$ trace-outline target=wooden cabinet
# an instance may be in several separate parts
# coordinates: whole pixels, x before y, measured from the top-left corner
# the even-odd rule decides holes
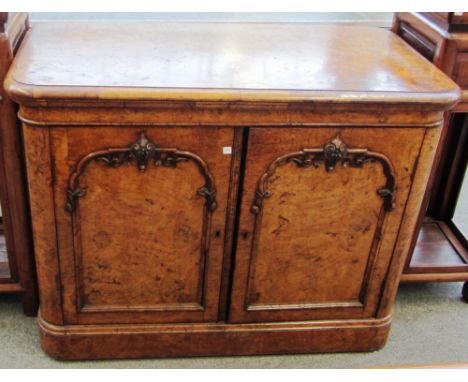
[[[389,32],[372,28],[298,25],[192,24],[129,23],[126,38],[115,40],[116,25],[106,23],[34,25],[6,81],[7,92],[19,103],[25,144],[41,300],[39,325],[43,349],[55,357],[69,359],[201,355],[261,354],[376,350],[384,345],[390,326],[393,301],[417,218],[439,134],[443,112],[455,103],[460,95],[456,85]]]
[[[468,128],[468,13],[417,12],[419,13],[395,13],[392,30],[410,45],[449,76],[461,87],[462,95],[460,101],[452,111],[446,113],[440,141],[419,218],[418,227],[415,233],[402,276],[402,281],[417,282],[468,281],[468,247],[466,237],[456,226],[452,220],[467,164],[466,153],[466,139]],[[465,283],[462,294],[468,303],[468,283]]]
[[[1,205],[0,220],[0,293],[18,293],[22,295],[22,303],[25,314],[35,317],[38,307],[38,300],[37,283],[35,275],[31,228],[27,198],[27,191],[21,137],[16,105],[11,101],[2,86],[0,90],[0,201]],[[13,59],[29,26],[27,13],[14,13],[0,12],[0,84],[4,80]]]

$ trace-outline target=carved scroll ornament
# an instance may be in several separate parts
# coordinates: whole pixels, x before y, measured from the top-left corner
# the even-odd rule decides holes
[[[152,162],[154,166],[177,167],[178,163],[184,161],[191,161],[195,163],[205,180],[205,184],[201,187],[197,189],[197,194],[205,198],[205,204],[208,211],[211,212],[215,210],[217,205],[215,198],[216,192],[214,183],[214,179],[208,168],[207,164],[197,155],[191,152],[185,151],[181,151],[176,148],[159,148],[147,138],[143,132],[141,132],[138,139],[127,147],[121,148],[111,148],[91,153],[83,157],[78,163],[75,170],[70,177],[67,193],[66,208],[71,214],[75,211],[78,199],[86,194],[86,188],[79,186],[79,178],[88,163],[94,160],[105,164],[113,168],[117,168],[124,164],[128,164],[135,163],[140,172],[145,172],[149,164]]]
[[[390,161],[385,155],[370,151],[365,148],[349,148],[337,135],[334,139],[325,144],[323,148],[306,148],[299,151],[286,154],[278,158],[271,163],[267,170],[261,177],[257,186],[254,202],[251,208],[252,213],[257,214],[261,211],[264,198],[269,198],[272,194],[269,188],[269,179],[275,172],[278,167],[290,163],[295,163],[297,167],[304,168],[312,167],[317,168],[323,163],[327,172],[333,171],[339,162],[345,167],[361,168],[365,164],[379,162],[382,166],[386,181],[385,185],[377,190],[377,194],[383,199],[385,211],[390,211],[394,209],[395,185],[395,175]]]

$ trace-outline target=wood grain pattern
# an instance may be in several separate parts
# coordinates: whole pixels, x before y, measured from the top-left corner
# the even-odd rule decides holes
[[[425,222],[422,227],[416,248],[411,260],[411,264],[412,272],[426,272],[430,273],[438,268],[442,268],[448,272],[451,271],[459,272],[464,269],[468,271],[468,265],[456,251],[440,227],[436,222]],[[468,273],[466,277],[468,280]]]
[[[426,62],[389,31],[376,28],[297,24],[179,23],[128,22],[125,34],[115,40],[115,23],[103,22],[67,23],[44,23],[33,26],[34,33],[29,34],[8,83],[10,93],[15,99],[30,103],[34,100],[94,100],[97,94],[101,100],[119,100],[232,101],[302,101],[331,102],[340,104],[381,102],[383,96],[389,103],[410,103],[439,105],[443,103],[450,104],[457,98],[458,90],[438,69]],[[354,59],[357,51],[361,52],[359,60]],[[153,38],[142,39],[143,34]]]
[[[143,101],[129,107],[126,102],[114,101],[105,101],[107,113],[103,115],[100,108],[96,107],[95,103],[85,103],[67,102],[56,105],[58,107],[31,107],[23,104],[18,115],[23,122],[31,126],[40,127],[55,127],[68,126],[72,127],[127,126],[165,126],[169,125],[186,126],[230,126],[235,127],[258,126],[270,127],[289,126],[319,126],[339,124],[345,126],[354,126],[359,125],[381,127],[398,125],[410,128],[416,126],[438,127],[443,112],[422,105],[412,106],[387,104],[383,98],[382,102],[367,103],[356,108],[343,105],[305,101],[275,102],[241,102],[231,101],[209,102],[205,101],[185,102]],[[87,109],[88,113],[83,113],[83,106]],[[361,113],[364,107],[368,113]],[[450,106],[439,106],[444,109]],[[331,108],[334,112],[330,113]]]
[[[409,252],[412,238],[419,227],[417,224],[419,215],[430,175],[433,162],[441,132],[442,122],[438,129],[426,129],[417,159],[417,164],[412,174],[412,180],[408,198],[406,202],[404,212],[398,232],[397,240],[393,250],[393,254],[387,274],[379,308],[377,312],[377,317],[384,317],[392,312],[392,307],[390,301],[394,300],[406,258]]]
[[[43,317],[53,324],[63,324],[61,287],[61,279],[57,243],[57,231],[53,191],[52,187],[54,180],[50,147],[49,129],[36,129],[23,125],[23,132],[28,180],[28,187],[32,221],[40,222],[40,224],[33,224],[33,236],[37,274],[39,288],[40,310]]]
[[[248,320],[318,319],[348,316],[353,317],[372,316],[376,308],[379,286],[382,281],[384,264],[388,264],[399,223],[424,133],[424,129],[364,129],[355,128],[278,129],[251,129],[240,221],[240,237],[238,245],[231,311],[231,319],[237,322]],[[380,163],[368,164],[358,169],[338,167],[328,173],[322,164],[319,168],[299,168],[292,163],[277,169],[270,182],[271,196],[264,201],[263,216],[259,222],[251,211],[258,180],[276,155],[299,150],[303,147],[321,147],[338,133],[350,147],[365,147],[389,156],[397,175],[396,210],[385,215],[377,190],[386,182]]]
[[[33,29],[5,83],[9,92],[19,102],[28,156],[28,171],[40,281],[45,298],[39,321],[42,347],[51,355],[67,359],[288,353],[374,350],[386,344],[394,298],[438,137],[443,111],[455,104],[459,93],[454,84],[389,32],[361,28],[278,25],[216,25],[219,33],[209,33],[215,25],[196,24],[134,25],[111,50],[105,45],[119,26],[105,24],[80,25],[71,23]],[[203,159],[215,182],[217,208],[206,214],[207,199],[195,192],[206,181],[194,162],[179,162],[176,167],[150,165],[139,173],[134,157],[115,169],[94,159],[110,148],[123,153],[141,132],[158,147],[189,151]],[[368,149],[378,161],[364,163],[337,161],[336,166],[301,167],[292,162],[277,167],[268,180],[271,195],[262,201],[261,214],[252,213],[260,179],[276,159],[292,152],[321,148],[338,135],[351,150]],[[67,210],[67,191],[87,187],[74,200]],[[152,39],[141,38],[143,29]],[[116,70],[108,70],[111,58]]]
[[[421,42],[407,37],[410,34],[417,35],[429,41],[426,45],[431,43],[435,45],[433,57],[430,60],[445,73],[457,81],[457,73],[460,68],[456,63],[459,55],[468,52],[468,33],[465,31],[452,31],[450,22],[440,22],[440,18],[436,17],[431,13],[419,12],[410,13],[404,12],[399,12],[395,14],[392,30],[406,41],[417,50],[424,54],[421,48]],[[454,111],[466,111],[468,99],[468,91],[465,86],[460,84],[462,88],[462,93],[461,101]],[[405,34],[402,29],[402,25],[406,32]]]
[[[54,358],[65,360],[165,357],[222,355],[226,356],[239,355],[305,353],[328,352],[373,351],[385,346],[391,322],[391,317],[375,320],[347,320],[246,324],[229,324],[221,323],[165,325],[108,325],[104,326],[90,325],[56,326],[48,323],[40,317],[38,321],[42,348]]]
[[[65,310],[69,322],[110,322],[124,318],[133,322],[185,321],[216,320],[218,305],[228,188],[229,184],[221,179],[229,179],[231,156],[222,154],[222,147],[233,145],[233,129],[213,128],[207,131],[173,127],[144,130],[147,136],[160,147],[176,147],[196,153],[205,160],[215,180],[217,207],[212,213],[206,210],[205,199],[196,192],[204,183],[204,179],[196,165],[190,162],[180,162],[176,168],[150,166],[143,174],[133,165],[124,165],[115,169],[98,162],[90,163],[80,178],[80,185],[87,187],[86,196],[79,199],[76,220],[65,208],[69,177],[82,157],[91,152],[109,147],[125,147],[134,141],[141,129],[129,128],[124,131],[114,128],[90,129],[82,128],[52,130],[56,176],[55,200],[58,219],[66,229],[59,233],[60,256],[63,272],[70,276],[63,280],[65,295]]]

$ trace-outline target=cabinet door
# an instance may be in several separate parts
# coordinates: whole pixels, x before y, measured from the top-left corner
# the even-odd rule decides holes
[[[230,316],[232,322],[298,320],[373,317],[378,306],[380,293],[392,253],[411,182],[411,178],[425,131],[418,128],[357,128],[250,128],[241,206],[241,211]]]
[[[223,155],[223,147],[233,145],[233,129],[227,128],[102,128],[51,128],[51,145],[54,159],[56,183],[54,190],[63,294],[64,317],[67,323],[97,323],[196,322],[217,320],[224,231],[231,162],[231,155]]]

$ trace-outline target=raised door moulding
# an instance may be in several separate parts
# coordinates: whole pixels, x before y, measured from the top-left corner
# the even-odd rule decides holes
[[[395,177],[393,168],[389,159],[383,154],[370,151],[366,148],[350,148],[343,142],[338,134],[335,138],[325,144],[323,148],[304,148],[298,151],[286,154],[275,159],[269,166],[267,170],[259,179],[253,204],[251,208],[251,213],[258,214],[261,212],[263,205],[263,199],[269,198],[272,194],[269,188],[269,179],[275,172],[278,167],[291,163],[295,163],[298,167],[303,168],[313,167],[318,168],[323,162],[327,172],[333,171],[339,161],[344,167],[360,168],[365,164],[378,162],[382,165],[384,173],[386,177],[386,184],[377,190],[377,194],[381,196],[384,202],[384,208],[386,212],[392,211],[395,204]]]
[[[86,188],[79,185],[79,178],[82,173],[89,162],[94,161],[102,162],[113,168],[117,168],[124,164],[135,163],[139,171],[145,172],[151,160],[155,166],[176,167],[179,162],[186,161],[194,161],[205,180],[205,184],[201,187],[197,189],[197,194],[205,198],[206,202],[205,204],[208,211],[212,212],[217,208],[217,203],[215,198],[216,190],[214,183],[214,179],[205,161],[197,155],[191,152],[178,150],[177,148],[162,148],[158,147],[146,137],[145,132],[140,132],[138,139],[127,147],[119,148],[109,148],[91,153],[83,157],[78,163],[75,171],[70,175],[66,199],[66,209],[72,214],[76,209],[78,198],[83,197],[86,193]]]
[[[292,163],[301,168],[318,168],[323,164],[327,172],[332,172],[340,162],[342,166],[354,168],[361,168],[366,164],[379,162],[382,166],[386,180],[385,184],[376,191],[383,201],[383,208],[378,218],[377,232],[381,232],[386,214],[394,209],[395,204],[396,182],[395,172],[389,158],[383,154],[371,151],[366,148],[349,148],[342,140],[338,133],[334,138],[329,141],[321,148],[304,148],[298,151],[285,154],[275,159],[261,176],[258,181],[254,201],[250,210],[255,216],[254,233],[251,256],[255,259],[260,232],[264,199],[271,197],[272,193],[269,187],[269,180],[275,173],[278,167]],[[347,308],[364,308],[367,284],[363,283],[358,302],[333,303],[329,306],[322,304],[301,304],[293,307],[297,309],[338,307]],[[366,268],[365,274],[369,274],[375,261],[377,250],[376,246],[380,235],[375,235],[371,247],[371,251]],[[265,305],[251,305],[249,294],[247,294],[246,311],[265,310]],[[273,306],[269,303],[268,310],[292,309],[293,305],[287,306],[281,304]],[[253,280],[250,276],[246,290],[250,291]],[[255,273],[251,264],[250,275]]]
[[[196,154],[188,151],[182,151],[175,148],[161,148],[149,140],[144,132],[140,132],[137,140],[125,147],[104,149],[87,154],[78,161],[75,171],[71,173],[68,182],[65,208],[72,216],[73,232],[77,233],[75,238],[74,251],[81,258],[80,240],[79,217],[79,210],[78,199],[86,195],[87,187],[79,185],[79,178],[84,172],[88,164],[92,162],[99,162],[116,169],[123,165],[130,165],[134,164],[141,173],[145,172],[152,162],[155,167],[162,166],[176,168],[179,162],[190,161],[194,162],[204,179],[204,185],[198,188],[196,193],[205,198],[205,206],[203,216],[203,232],[201,240],[201,263],[205,264],[209,243],[210,215],[218,206],[215,198],[216,192],[214,177],[210,171],[206,162]],[[134,308],[125,306],[101,307],[87,306],[84,302],[83,294],[80,290],[77,302],[77,311],[95,312],[114,311],[132,311]],[[189,304],[183,308],[179,304],[176,310],[203,310],[203,299],[195,306]],[[146,307],[146,309],[159,310],[164,309],[174,310],[173,306]],[[204,281],[201,282],[200,296],[204,296],[203,287]],[[203,266],[201,280],[205,279],[205,266]],[[82,265],[76,265],[77,269],[81,269]]]

